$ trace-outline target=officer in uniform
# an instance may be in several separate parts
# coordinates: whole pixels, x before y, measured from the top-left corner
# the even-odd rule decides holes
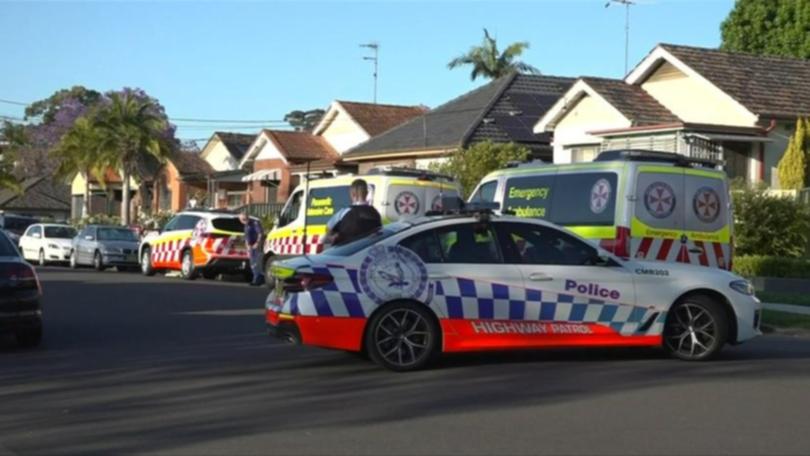
[[[365,180],[357,179],[352,182],[350,189],[351,206],[341,210],[331,218],[327,224],[328,234],[328,241],[335,245],[343,245],[373,233],[382,227],[381,217],[378,211],[367,202],[368,194],[368,186]]]

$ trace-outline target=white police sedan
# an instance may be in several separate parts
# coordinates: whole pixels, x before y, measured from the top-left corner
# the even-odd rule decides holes
[[[368,238],[327,250],[320,255],[295,258],[276,264],[273,270],[277,285],[266,302],[266,318],[270,332],[303,344],[367,353],[376,363],[393,370],[404,371],[424,367],[437,353],[551,347],[661,346],[677,358],[688,360],[711,359],[726,343],[737,344],[758,335],[761,306],[749,282],[727,271],[686,265],[618,259],[564,229],[542,221],[481,213],[426,218],[392,224]]]

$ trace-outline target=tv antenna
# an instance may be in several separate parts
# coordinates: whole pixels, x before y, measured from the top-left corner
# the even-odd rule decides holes
[[[373,103],[376,104],[377,102],[377,91],[378,69],[378,61],[379,43],[375,42],[371,42],[364,44],[360,44],[360,47],[367,48],[371,49],[373,52],[373,56],[364,56],[363,60],[373,61],[374,67],[373,77],[374,81],[373,99]]]
[[[608,0],[604,7],[607,8],[614,4],[624,5],[625,9],[625,45],[624,68],[624,74],[626,77],[628,70],[629,39],[629,29],[630,11],[630,7],[637,3],[633,0]]]

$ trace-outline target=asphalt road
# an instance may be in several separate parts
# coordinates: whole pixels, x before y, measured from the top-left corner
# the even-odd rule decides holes
[[[190,283],[163,277],[146,278],[136,274],[46,268],[40,271],[45,293],[45,342],[38,350],[18,350],[10,339],[0,342],[0,455],[57,453],[264,454],[312,453],[325,454],[421,454],[425,453],[526,454],[810,454],[810,338],[767,336],[725,351],[720,360],[708,363],[688,363],[672,360],[652,350],[577,350],[447,357],[431,370],[406,375],[383,371],[355,355],[312,348],[288,346],[266,338],[261,312],[265,291],[238,284],[204,281]]]

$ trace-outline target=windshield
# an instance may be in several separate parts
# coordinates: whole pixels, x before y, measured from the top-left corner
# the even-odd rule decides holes
[[[0,256],[19,256],[18,252],[5,234],[0,233]]]
[[[75,229],[71,227],[63,226],[46,226],[44,229],[46,238],[56,238],[69,239],[75,237],[76,233]]]
[[[100,228],[98,231],[98,241],[132,241],[137,242],[138,240],[134,232],[131,230],[124,228]]]
[[[374,244],[390,237],[414,225],[410,223],[403,222],[388,224],[381,229],[368,236],[346,244],[329,248],[322,253],[325,255],[346,257],[350,256]]]

